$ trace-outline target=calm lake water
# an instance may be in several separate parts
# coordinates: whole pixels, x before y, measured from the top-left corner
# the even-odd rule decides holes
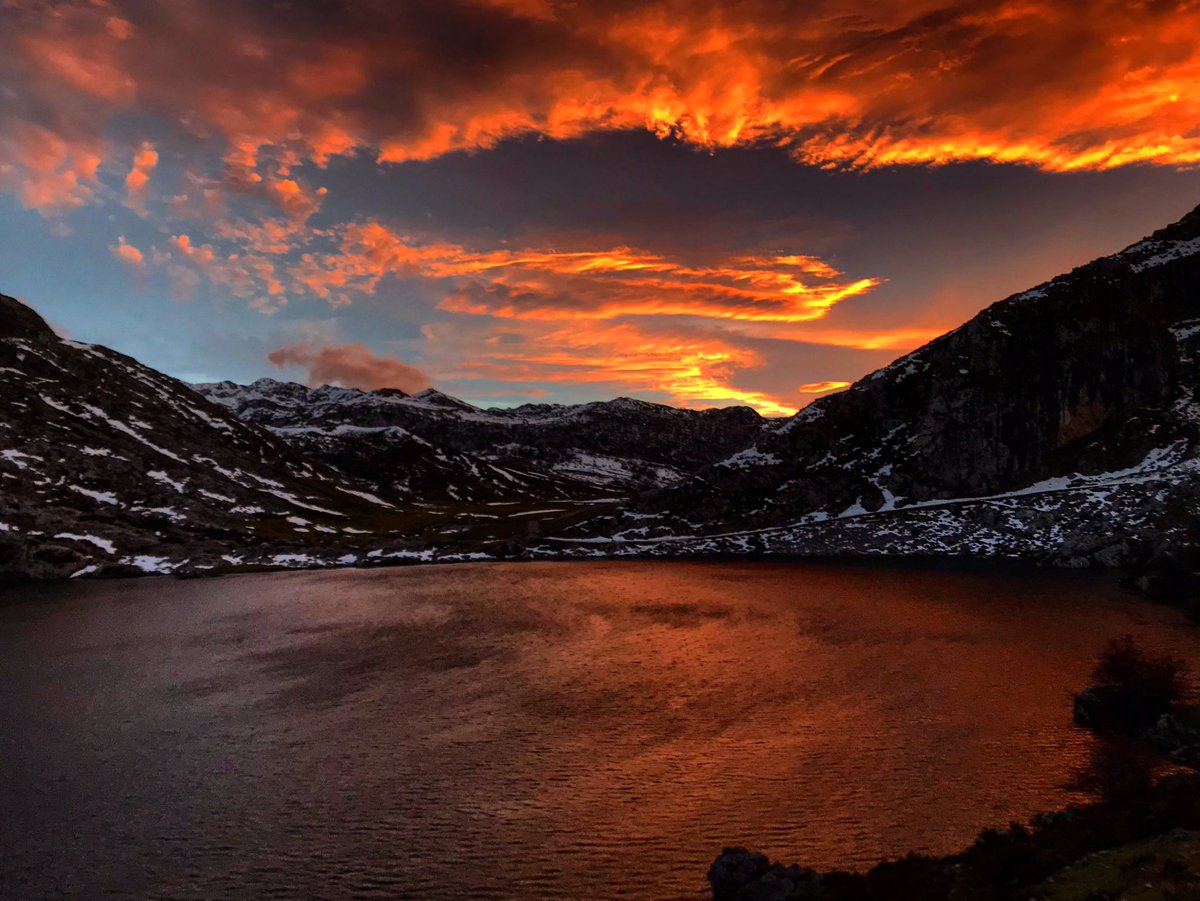
[[[1063,573],[972,573],[812,564],[572,563],[475,565],[244,576],[199,581],[143,580],[13,589],[0,596],[0,885],[3,897],[335,898],[689,899],[706,897],[706,867],[723,845],[742,844],[818,868],[860,866],[910,851],[951,852],[979,831],[1071,801],[1064,787],[1088,742],[1070,723],[1070,690],[1080,687],[1105,640],[1129,631],[1147,645],[1193,656],[1198,636],[1171,611],[1132,602],[1105,578]]]

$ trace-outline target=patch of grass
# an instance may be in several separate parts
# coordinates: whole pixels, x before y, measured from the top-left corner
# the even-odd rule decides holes
[[[1147,840],[1093,854],[1053,875],[1032,890],[1031,897],[1044,901],[1098,901],[1105,898],[1133,901],[1181,901],[1200,898],[1200,831],[1179,830]]]

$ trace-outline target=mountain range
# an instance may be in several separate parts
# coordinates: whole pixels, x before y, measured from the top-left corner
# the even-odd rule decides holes
[[[60,339],[27,305],[0,295],[0,572],[10,577],[225,571],[245,568],[530,557],[750,554],[1014,557],[1067,566],[1125,566],[1141,572],[1190,571],[1198,541],[1200,414],[1194,391],[1200,381],[1200,208],[1130,247],[991,306],[958,328],[787,419],[764,419],[747,407],[687,411],[628,398],[579,405],[531,404],[509,409],[482,409],[434,390],[414,394],[279,382],[184,384],[106,348]]]

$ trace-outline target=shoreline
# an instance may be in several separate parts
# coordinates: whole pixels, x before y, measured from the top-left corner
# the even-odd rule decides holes
[[[881,862],[863,873],[840,870],[818,871],[796,864],[785,865],[746,848],[726,848],[713,862],[708,872],[713,901],[888,901],[911,898],[929,901],[1080,901],[1121,898],[1154,899],[1200,899],[1200,773],[1182,772],[1161,777],[1144,796],[1130,801],[1100,801],[1035,815],[1029,822],[982,830],[970,846],[942,857],[916,854]],[[1163,893],[1127,894],[1131,890],[1159,890]]]
[[[26,585],[51,585],[72,582],[168,577],[178,579],[208,579],[234,575],[297,572],[317,572],[454,565],[508,563],[546,563],[661,562],[713,564],[738,563],[788,564],[804,563],[850,565],[867,568],[976,573],[1073,573],[1122,577],[1127,571],[1117,566],[1066,567],[1019,556],[855,553],[722,553],[718,552],[598,554],[584,557],[572,554],[543,553],[514,555],[492,554],[482,550],[441,552],[437,549],[369,552],[362,554],[348,548],[339,556],[321,557],[302,549],[292,549],[251,561],[193,564],[191,556],[176,560],[153,556],[154,567],[141,568],[120,561],[95,565],[68,575],[37,576],[20,573],[0,573],[0,589]],[[1146,599],[1137,590],[1129,588],[1131,596]]]

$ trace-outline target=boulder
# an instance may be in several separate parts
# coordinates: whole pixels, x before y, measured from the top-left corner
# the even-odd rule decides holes
[[[1143,734],[1143,740],[1156,751],[1174,762],[1187,766],[1200,769],[1200,731],[1186,724],[1176,714],[1168,713],[1160,717],[1154,727]]]
[[[708,879],[712,889],[714,901],[795,901],[812,896],[820,885],[820,876],[814,870],[793,865],[787,867],[771,863],[765,855],[742,848],[727,848],[715,859],[708,872]]]

